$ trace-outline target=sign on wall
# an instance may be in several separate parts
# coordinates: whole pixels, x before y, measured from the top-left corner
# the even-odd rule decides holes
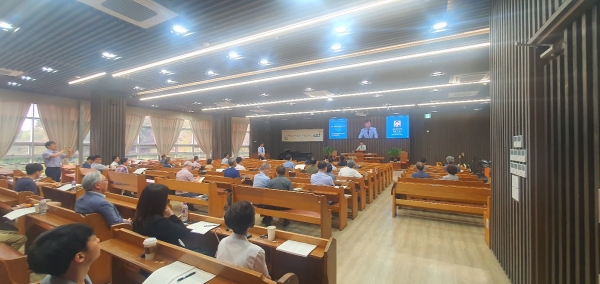
[[[282,142],[323,142],[323,129],[295,129],[293,130],[282,130]]]

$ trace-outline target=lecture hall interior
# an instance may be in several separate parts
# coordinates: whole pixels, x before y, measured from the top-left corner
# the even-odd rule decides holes
[[[596,0],[201,0],[1,0],[0,5],[0,209],[0,283],[322,283],[600,283],[600,2]]]

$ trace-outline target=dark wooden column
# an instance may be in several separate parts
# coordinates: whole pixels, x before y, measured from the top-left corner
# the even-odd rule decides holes
[[[126,103],[124,94],[112,91],[104,90],[92,91],[91,100],[91,114],[90,137],[90,155],[99,155],[103,158],[103,163],[107,164],[111,162],[112,156],[116,155],[122,158],[125,154],[125,127]]]
[[[212,159],[222,159],[224,153],[229,153],[231,156],[232,142],[232,119],[231,115],[223,115],[219,114],[217,115],[213,115],[213,120],[212,155]]]

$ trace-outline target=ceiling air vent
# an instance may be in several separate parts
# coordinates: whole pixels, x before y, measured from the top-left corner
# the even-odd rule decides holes
[[[15,77],[19,76],[25,72],[21,71],[20,71],[8,69],[0,68],[0,75],[12,76]]]
[[[455,92],[449,93],[448,97],[453,98],[464,97],[468,97],[475,96],[480,92],[478,91],[469,91],[465,92]]]
[[[166,8],[151,0],[77,0],[80,2],[120,19],[146,29],[176,17],[178,14]]]
[[[303,93],[310,97],[314,97],[323,98],[333,96],[335,95],[325,90],[321,90],[319,91],[306,91]]]
[[[489,80],[490,78],[489,72],[482,72],[478,73],[474,73],[462,74],[456,75],[452,77],[449,83],[457,84],[460,83],[471,83]]]

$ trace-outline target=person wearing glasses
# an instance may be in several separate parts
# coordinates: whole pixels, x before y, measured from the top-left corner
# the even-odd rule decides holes
[[[109,227],[115,224],[124,223],[131,223],[131,219],[123,219],[116,208],[115,205],[107,201],[104,193],[107,191],[108,181],[99,171],[94,171],[85,175],[82,181],[82,185],[86,192],[86,193],[75,202],[75,212],[82,214],[98,213],[103,216]]]

